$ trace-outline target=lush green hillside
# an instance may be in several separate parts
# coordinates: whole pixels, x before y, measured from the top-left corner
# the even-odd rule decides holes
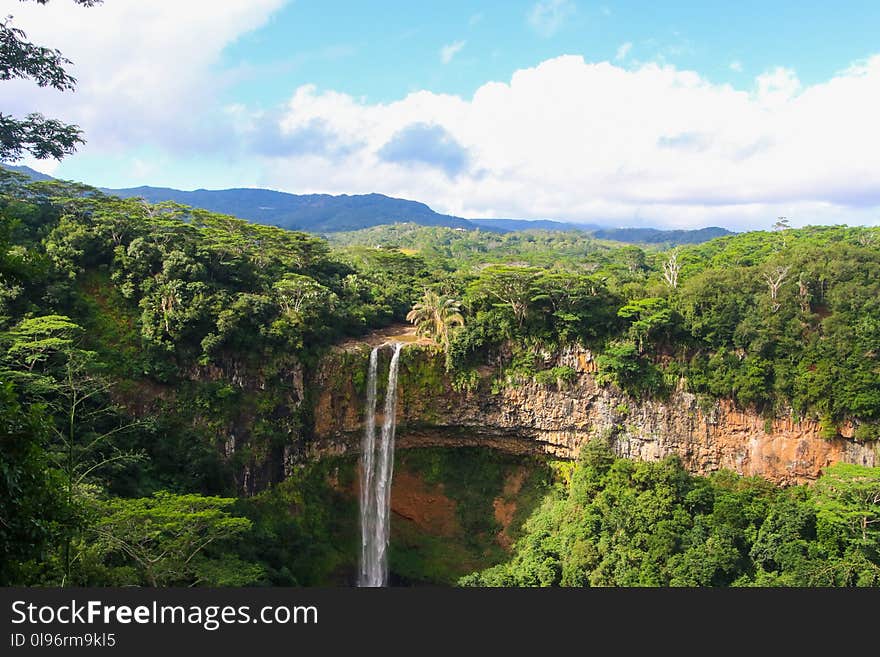
[[[351,476],[322,467],[289,469],[285,456],[301,452],[311,437],[311,375],[328,345],[413,317],[445,350],[455,384],[467,389],[482,366],[499,369],[498,385],[515,385],[518,375],[563,380],[572,373],[546,369],[542,355],[578,342],[597,354],[599,382],[658,399],[676,385],[708,397],[727,397],[766,413],[819,418],[830,437],[844,424],[854,427],[856,440],[875,440],[880,426],[880,235],[877,229],[822,227],[734,235],[673,251],[620,247],[577,233],[496,234],[399,225],[332,241],[174,204],[111,197],[85,186],[53,182],[28,183],[20,176],[0,172],[0,528],[0,583],[158,584],[338,583],[347,559],[340,551],[353,501],[328,484]],[[817,554],[838,558],[858,576],[833,582],[870,582],[864,560],[877,565],[877,538],[866,529],[856,552],[845,521],[824,524]],[[409,534],[413,552],[397,555],[407,581],[451,581],[453,557],[420,535]],[[412,460],[413,470],[480,508],[491,508],[488,488],[477,502],[437,462]],[[687,516],[668,526],[668,540],[684,545],[699,527],[689,490],[715,486],[688,480],[683,489]],[[830,496],[828,504],[849,520],[874,524],[876,509],[860,510],[854,498]],[[480,544],[462,548],[475,570],[507,557]],[[759,575],[753,556],[751,561],[702,582],[727,583]],[[560,559],[577,549],[559,525]],[[874,475],[840,470],[848,487]],[[653,482],[655,466],[627,465]],[[685,582],[659,574],[640,583]],[[418,561],[412,554],[430,548],[437,559]],[[657,553],[657,571],[668,572],[665,553]],[[486,519],[462,517],[463,528]],[[793,583],[785,571],[773,582]],[[273,545],[271,556],[256,546]]]
[[[860,438],[877,437],[880,406],[877,317],[880,312],[880,252],[877,228],[817,227],[730,236],[670,251],[645,250],[632,246],[618,248],[580,233],[527,232],[502,235],[400,224],[333,236],[330,243],[346,247],[347,255],[397,250],[423,259],[433,271],[437,289],[462,301],[469,319],[451,342],[450,355],[456,368],[465,370],[487,360],[485,355],[513,350],[512,371],[532,372],[541,366],[529,349],[536,343],[553,346],[576,340],[600,350],[601,377],[631,391],[661,395],[683,377],[693,392],[733,398],[742,404],[753,404],[769,413],[790,407],[796,416],[820,416],[830,436],[843,421],[855,421]]]
[[[722,471],[708,478],[690,476],[674,458],[656,463],[638,463],[616,458],[601,438],[588,444],[580,462],[562,465],[555,493],[546,498],[542,507],[526,522],[524,536],[518,541],[512,560],[461,579],[466,586],[880,586],[880,507],[876,495],[880,487],[880,469],[841,464],[834,466],[812,487],[775,488],[759,478],[743,479]]]
[[[182,551],[210,537],[214,553],[204,555],[205,572],[189,570],[156,582],[222,581],[240,566],[225,567],[223,546],[248,530],[249,524],[236,521],[226,498],[164,498],[151,505],[137,500],[163,490],[176,495],[228,495],[265,486],[281,475],[253,469],[301,437],[306,422],[298,379],[327,343],[402,319],[420,286],[395,267],[405,256],[375,263],[370,271],[357,271],[331,255],[325,242],[314,237],[169,204],[157,206],[110,197],[83,187],[48,182],[25,186],[19,178],[7,176],[2,180],[0,248],[0,378],[3,394],[3,518],[16,517],[0,529],[4,550],[20,558],[3,561],[2,581],[59,582],[101,579],[85,569],[86,549],[102,531],[109,537],[133,517],[143,522],[198,505],[204,526],[170,519],[167,535]],[[107,543],[97,555],[95,568],[122,557]],[[232,454],[224,454],[224,442],[231,433],[248,437]]]
[[[174,189],[143,186],[134,188],[102,190],[107,193],[126,198],[140,197],[152,203],[171,201],[268,225],[320,234],[330,234],[398,223],[413,223],[418,225],[473,230],[481,228],[485,231],[500,233],[538,230],[564,232],[574,231],[589,232],[596,238],[626,243],[651,244],[670,246],[705,242],[713,238],[731,234],[728,230],[716,227],[688,230],[663,230],[652,228],[610,228],[592,224],[579,224],[548,220],[489,219],[481,220],[465,219],[436,212],[423,203],[390,197],[380,194],[348,195],[309,194],[301,195],[256,188],[182,191]],[[32,171],[38,181],[49,178]]]
[[[570,231],[560,232],[538,231],[499,233],[482,230],[471,231],[442,227],[423,227],[411,222],[380,226],[353,232],[342,232],[326,236],[329,242],[334,247],[369,248],[380,247],[418,256],[438,268],[455,270],[495,263],[514,263],[552,268],[563,263],[581,267],[611,250],[611,245],[594,239],[586,234]]]

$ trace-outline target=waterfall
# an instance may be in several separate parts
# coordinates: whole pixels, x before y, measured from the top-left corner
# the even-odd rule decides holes
[[[366,586],[371,573],[375,569],[373,552],[370,538],[374,533],[375,519],[374,512],[375,508],[373,484],[374,474],[375,428],[375,417],[377,378],[378,346],[372,350],[370,355],[367,385],[365,428],[362,443],[360,470],[360,514],[362,539],[360,564],[359,585]]]
[[[361,465],[360,508],[362,541],[359,586],[378,587],[387,585],[388,573],[387,551],[390,535],[390,498],[393,469],[394,443],[396,423],[397,381],[399,360],[402,344],[396,342],[389,369],[382,428],[378,447],[376,443],[375,410],[376,404],[378,346],[371,351],[368,375],[365,426],[362,442]]]

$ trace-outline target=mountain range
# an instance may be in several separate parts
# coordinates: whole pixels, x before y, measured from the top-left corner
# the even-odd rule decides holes
[[[220,190],[201,189],[186,191],[169,188],[143,186],[123,189],[102,188],[103,192],[125,198],[141,197],[150,202],[172,201],[216,212],[235,216],[258,223],[319,234],[357,230],[378,225],[409,222],[427,226],[441,226],[470,230],[480,229],[501,232],[528,230],[579,231],[592,234],[595,238],[632,243],[655,243],[674,244],[697,243],[732,233],[725,228],[711,227],[693,230],[663,230],[652,228],[616,228],[594,224],[575,223],[549,220],[489,219],[469,219],[438,213],[423,203],[373,193],[360,195],[296,194],[257,188],[240,188]],[[42,181],[54,179],[28,167],[2,164],[4,168],[27,175],[34,180]]]

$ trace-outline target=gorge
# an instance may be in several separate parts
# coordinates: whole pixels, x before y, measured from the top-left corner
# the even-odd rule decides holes
[[[0,273],[13,283],[0,298],[0,415],[4,444],[0,465],[14,473],[5,518],[22,519],[6,544],[19,556],[0,566],[3,582],[175,585],[428,585],[647,584],[814,583],[835,562],[832,583],[874,582],[875,547],[834,510],[862,513],[844,492],[875,484],[880,425],[877,231],[833,227],[737,235],[670,251],[606,244],[578,234],[465,235],[447,228],[374,228],[345,245],[192,209],[105,197],[51,181],[33,185],[10,179],[0,203],[13,220],[0,253]],[[803,559],[776,550],[794,541]],[[723,559],[705,569],[719,545]],[[143,545],[135,557],[120,547]],[[168,529],[155,541],[156,522]],[[781,285],[791,266],[798,276]]]
[[[854,440],[852,426],[843,423],[834,438],[825,438],[816,419],[794,419],[791,414],[772,417],[728,400],[700,397],[677,386],[667,398],[635,396],[597,381],[595,357],[589,348],[575,345],[536,354],[546,371],[569,367],[575,374],[556,380],[507,375],[503,367],[485,365],[470,386],[458,386],[455,372],[447,372],[442,349],[414,335],[412,327],[397,325],[330,347],[311,369],[290,361],[272,378],[242,362],[231,361],[190,372],[199,385],[230,385],[242,399],[276,398],[274,428],[284,430],[288,416],[308,418],[300,430],[293,423],[273,446],[256,433],[258,416],[239,410],[218,424],[240,496],[258,499],[287,489],[311,491],[293,507],[297,515],[307,508],[333,517],[325,521],[335,558],[305,580],[312,583],[368,586],[454,583],[458,577],[503,561],[521,532],[520,526],[539,505],[552,480],[547,464],[576,460],[584,446],[594,439],[607,440],[617,456],[650,462],[676,455],[689,472],[703,476],[726,469],[747,477],[756,475],[782,486],[813,482],[834,462],[873,466],[878,462],[876,442]],[[148,416],[164,407],[173,391],[152,386],[124,399],[133,414]]]
[[[245,464],[243,481],[258,487],[243,494],[258,494],[263,477],[289,478],[292,485],[321,463],[325,474],[314,485],[329,488],[344,506],[377,491],[377,479],[359,479],[355,459],[374,452],[373,477],[381,473],[381,450],[364,448],[373,426],[375,443],[380,443],[390,418],[388,386],[395,352],[385,342],[409,342],[399,353],[394,417],[396,457],[388,465],[396,472],[386,510],[365,521],[361,505],[360,563],[376,562],[382,546],[386,546],[387,570],[370,581],[360,565],[357,582],[383,584],[453,583],[457,577],[501,561],[521,534],[520,527],[549,488],[548,461],[572,461],[592,439],[607,439],[616,455],[648,462],[676,455],[690,472],[703,476],[726,469],[747,477],[757,475],[781,486],[813,482],[835,462],[872,466],[877,464],[876,443],[854,440],[851,426],[842,425],[836,438],[823,438],[817,420],[767,416],[724,399],[702,399],[679,388],[666,399],[634,397],[613,386],[598,385],[592,352],[583,347],[571,347],[547,355],[546,368],[571,367],[577,375],[566,380],[505,379],[501,368],[484,367],[475,385],[457,390],[454,373],[447,373],[440,348],[415,339],[410,330],[398,325],[361,341],[353,340],[331,349],[303,381],[302,407],[311,421],[308,434],[290,442],[274,457]],[[356,525],[342,523],[334,541],[354,540]],[[324,582],[353,583],[343,569],[322,575]],[[338,516],[356,518],[354,507],[342,506]],[[247,433],[239,433],[240,447],[246,447]],[[379,518],[387,518],[383,535]]]

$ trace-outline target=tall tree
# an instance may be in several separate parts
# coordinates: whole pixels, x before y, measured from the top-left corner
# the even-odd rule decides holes
[[[619,309],[618,316],[631,321],[630,328],[630,335],[637,342],[640,355],[644,351],[644,345],[647,340],[656,336],[663,331],[669,331],[674,325],[675,316],[666,299],[657,297],[633,300]]]
[[[535,284],[541,273],[539,269],[530,267],[503,265],[492,265],[483,269],[480,273],[480,277],[470,287],[469,293],[473,296],[481,296],[496,300],[501,303],[494,305],[509,306],[519,327],[522,328],[537,290]]]
[[[880,563],[880,552],[877,547],[880,543],[880,469],[844,463],[837,463],[827,469],[823,477],[817,482],[815,490],[819,521],[836,528],[836,538],[842,539],[846,543],[866,552]]]
[[[422,299],[414,305],[412,309],[407,315],[406,319],[416,325],[418,335],[427,335],[442,345],[445,351],[449,352],[451,330],[458,326],[464,326],[464,320],[460,308],[460,302],[454,299],[441,296],[434,291],[426,290]]]
[[[90,530],[93,539],[87,549],[91,556],[112,561],[121,559],[133,564],[143,582],[153,587],[160,586],[203,583],[211,585],[224,584],[240,585],[252,583],[263,575],[259,566],[228,558],[224,561],[210,558],[205,554],[210,545],[241,535],[251,529],[252,524],[249,519],[232,515],[231,510],[236,500],[230,498],[206,497],[194,494],[177,495],[163,491],[155,493],[153,497],[132,499],[114,498],[98,503],[102,516]]]
[[[776,266],[770,271],[762,274],[763,279],[767,284],[771,299],[772,305],[772,310],[774,313],[779,310],[780,304],[778,301],[778,293],[781,286],[788,274],[791,266]]]
[[[95,373],[94,353],[79,348],[75,342],[84,330],[64,316],[50,315],[23,320],[8,332],[0,334],[0,346],[5,346],[5,353],[0,350],[0,374],[6,379],[19,382],[31,399],[46,400],[46,413],[54,415],[54,422],[48,421],[45,428],[50,436],[44,458],[58,470],[66,508],[70,511],[62,527],[63,553],[63,584],[69,584],[72,563],[76,556],[73,551],[80,520],[74,512],[79,504],[83,487],[93,479],[98,472],[112,465],[122,465],[138,461],[141,455],[119,449],[113,437],[136,426],[138,422],[124,422],[107,398],[112,383]]]
[[[682,266],[678,259],[678,251],[676,250],[671,251],[668,259],[663,264],[663,279],[673,289],[677,288],[680,271]]]

